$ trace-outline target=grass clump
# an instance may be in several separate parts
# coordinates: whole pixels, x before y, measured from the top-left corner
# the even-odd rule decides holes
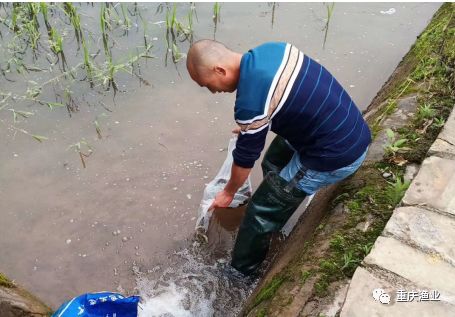
[[[11,288],[14,287],[14,283],[12,282],[8,279],[1,273],[0,274],[0,286]]]
[[[276,276],[263,287],[256,297],[253,304],[253,307],[255,307],[264,301],[265,301],[273,297],[276,292],[280,287],[288,278],[285,274]]]

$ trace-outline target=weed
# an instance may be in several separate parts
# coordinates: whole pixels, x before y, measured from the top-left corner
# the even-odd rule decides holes
[[[283,275],[279,275],[281,276],[276,276],[269,282],[263,287],[256,297],[254,301],[253,307],[255,307],[261,303],[262,302],[271,298],[276,292],[279,288],[288,278]]]
[[[1,273],[0,274],[0,286],[6,287],[9,288],[14,287],[14,283],[12,282]]]
[[[364,254],[365,257],[369,254],[374,244],[375,243],[369,242],[371,243],[367,243],[367,244],[362,246],[362,250]]]
[[[410,184],[410,181],[406,180],[407,181],[403,181],[401,177],[397,177],[395,181],[393,182],[389,182],[388,181],[389,185],[386,191],[386,195],[388,198],[391,204],[395,205],[399,203],[401,200]]]
[[[433,118],[436,112],[436,110],[428,103],[424,103],[423,105],[419,106],[417,114],[417,119],[420,120],[430,119]]]
[[[312,274],[313,274],[311,270],[306,270],[301,273],[301,283],[304,284]]]
[[[433,125],[438,128],[440,128],[444,126],[446,121],[444,118],[440,117],[436,117],[433,122]]]
[[[322,278],[317,282],[316,282],[314,287],[315,293],[317,296],[322,297],[326,296],[328,293],[328,288],[329,284],[327,280],[323,278]]]
[[[395,157],[397,153],[404,153],[410,150],[410,148],[405,146],[408,140],[409,139],[403,138],[397,139],[397,138],[396,134],[390,129],[386,129],[387,138],[388,138],[387,142],[384,146],[385,152],[387,156]]]
[[[345,272],[344,271],[350,268],[353,269],[355,269],[360,261],[359,259],[355,258],[352,251],[349,251],[343,255],[343,264],[341,268],[341,271]]]

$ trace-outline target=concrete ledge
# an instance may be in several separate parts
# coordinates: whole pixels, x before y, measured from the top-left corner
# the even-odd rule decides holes
[[[416,316],[423,317],[446,316],[452,316],[455,310],[455,306],[443,301],[423,301],[419,302],[415,300],[411,302],[396,302],[396,291],[402,288],[411,292],[409,285],[405,286],[379,278],[360,266],[356,271],[351,281],[345,302],[339,317],[363,317],[367,316],[386,317],[396,316],[397,317],[412,317]],[[373,298],[372,294],[374,289],[382,289],[391,296],[391,300],[389,304],[383,304]],[[417,287],[412,289],[417,290]]]
[[[455,161],[434,156],[425,159],[419,172],[407,191],[403,199],[403,203],[406,205],[415,205],[426,206],[455,216]]]
[[[10,288],[4,287],[0,287],[0,317],[43,317],[48,316],[52,313],[50,309],[41,303],[41,302],[26,291],[20,288],[14,287]]]
[[[430,211],[416,207],[403,207],[396,209],[387,224],[384,230],[384,235],[392,235],[398,239],[416,247],[428,253],[436,253],[441,256],[444,260],[455,266],[455,219]]]
[[[370,254],[364,260],[365,265],[374,267],[377,266],[394,273],[408,280],[414,284],[425,288],[439,291],[443,300],[448,302],[455,303],[455,284],[448,281],[455,281],[455,268],[436,255],[429,255],[407,245],[393,238],[385,237],[379,237],[376,242]]]
[[[455,159],[455,146],[442,139],[438,138],[432,145],[429,150],[428,154],[430,155],[434,155],[445,158],[454,159]]]
[[[447,121],[443,129],[439,135],[437,139],[430,148],[429,151],[429,155],[437,155],[443,157],[455,159],[455,111],[452,112]]]

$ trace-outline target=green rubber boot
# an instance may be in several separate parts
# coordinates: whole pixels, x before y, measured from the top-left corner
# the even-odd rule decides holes
[[[245,216],[239,230],[233,252],[231,265],[243,274],[248,275],[257,270],[265,258],[271,241],[271,234],[274,232],[279,232],[287,221],[302,202],[308,194],[296,188],[292,188],[288,193],[284,189],[288,182],[282,178],[276,173],[271,170],[266,176],[253,195],[247,207]]]
[[[286,142],[285,139],[277,135],[272,142],[266,152],[262,161],[261,165],[263,172],[263,177],[265,177],[269,171],[273,171],[279,174],[282,169],[288,164],[295,152],[289,146]]]

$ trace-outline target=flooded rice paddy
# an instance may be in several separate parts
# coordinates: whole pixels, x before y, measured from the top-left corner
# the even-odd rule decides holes
[[[0,149],[0,270],[55,308],[70,298],[85,292],[108,290],[142,294],[142,316],[234,316],[256,282],[239,277],[228,268],[229,254],[242,213],[227,215],[223,210],[219,215],[220,223],[213,222],[208,245],[199,246],[193,236],[199,202],[205,185],[215,176],[226,155],[226,148],[234,126],[232,110],[235,94],[211,94],[191,81],[185,69],[185,54],[192,40],[215,38],[235,50],[243,52],[266,41],[289,41],[323,64],[336,75],[360,107],[364,110],[439,7],[438,3],[336,3],[329,18],[327,5],[320,3],[260,3],[94,4],[14,5],[3,2],[0,6]],[[253,187],[262,179],[258,163],[252,175]]]

